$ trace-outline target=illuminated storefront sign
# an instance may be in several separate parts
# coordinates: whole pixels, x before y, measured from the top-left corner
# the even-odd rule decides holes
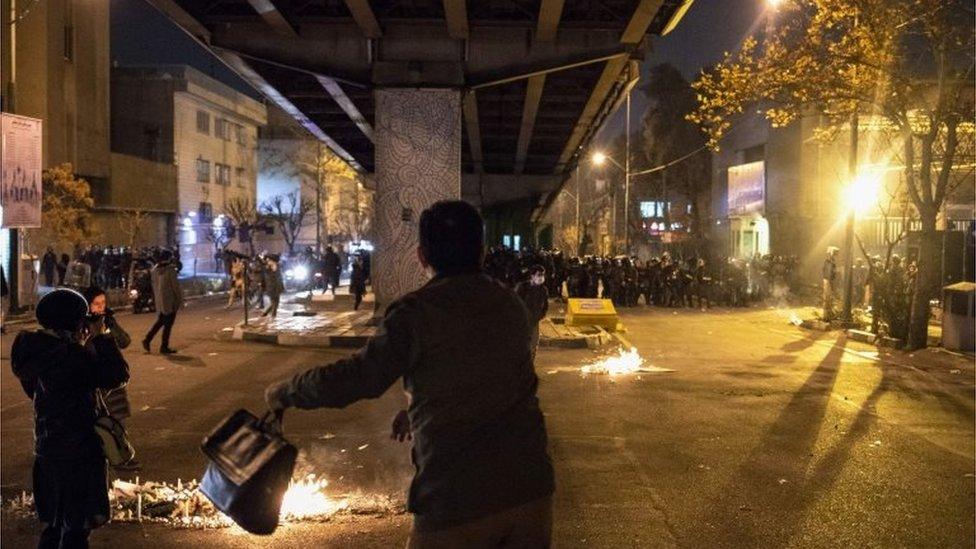
[[[764,160],[728,167],[728,214],[732,216],[753,213],[764,214],[765,192],[765,171]]]

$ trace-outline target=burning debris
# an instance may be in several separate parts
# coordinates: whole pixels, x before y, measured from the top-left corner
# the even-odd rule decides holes
[[[607,356],[594,362],[581,367],[581,373],[585,376],[591,374],[597,374],[614,376],[622,374],[674,372],[674,370],[656,367],[645,363],[645,359],[641,357],[635,347],[630,347],[629,351],[621,347],[615,355]]]
[[[621,348],[616,355],[611,355],[590,364],[585,365],[581,368],[581,372],[585,375],[592,374],[600,374],[615,375],[639,372],[644,363],[644,359],[639,355],[636,347],[632,347],[628,350]]]
[[[156,522],[179,528],[222,528],[234,526],[234,522],[216,508],[199,489],[199,483],[195,479],[185,483],[180,480],[175,484],[147,481],[141,483],[137,476],[134,482],[115,479],[109,491],[109,495],[114,522]],[[327,480],[310,475],[291,481],[282,501],[280,522],[324,522],[339,514],[374,515],[403,513],[403,506],[392,497],[376,495],[350,495],[334,496],[326,493]],[[28,517],[34,514],[34,496],[25,491],[18,497],[5,502],[3,510],[16,516]]]

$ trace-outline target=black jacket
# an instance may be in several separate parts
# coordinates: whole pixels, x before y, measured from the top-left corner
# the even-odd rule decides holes
[[[551,494],[555,488],[553,470],[547,451],[547,433],[536,395],[538,381],[532,362],[530,323],[526,309],[514,292],[482,272],[437,278],[390,305],[377,335],[352,357],[307,371],[271,389],[283,405],[301,408],[342,407],[361,399],[379,397],[401,376],[410,401],[408,411],[414,438],[412,457],[417,470],[409,491],[408,509],[415,514],[418,528],[426,530],[447,527],[483,517]]]
[[[115,389],[129,380],[128,366],[111,337],[107,335],[94,336],[85,347],[71,340],[68,334],[44,330],[33,332],[20,332],[12,345],[11,358],[12,368],[28,397],[33,400],[35,417],[35,455],[53,459],[68,459],[103,455],[100,443],[94,430],[94,422],[96,418],[95,389]]]
[[[516,293],[523,302],[529,313],[531,322],[537,323],[544,318],[548,310],[548,291],[545,285],[534,286],[530,281],[524,281],[519,283],[516,289]]]

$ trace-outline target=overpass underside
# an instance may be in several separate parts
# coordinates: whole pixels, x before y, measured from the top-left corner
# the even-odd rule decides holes
[[[424,277],[415,266],[416,222],[421,210],[436,200],[461,197],[481,206],[530,196],[542,207],[579,161],[579,153],[636,81],[648,34],[663,33],[675,25],[691,0],[148,0],[360,172],[371,173],[376,192],[374,233],[378,251],[373,274],[379,303],[385,303],[416,287]]]

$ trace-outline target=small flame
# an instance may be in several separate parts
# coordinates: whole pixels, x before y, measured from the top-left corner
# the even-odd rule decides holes
[[[607,374],[612,376],[620,374],[633,373],[639,371],[644,364],[644,360],[638,353],[636,347],[631,347],[629,351],[622,348],[619,350],[617,355],[606,357],[600,360],[582,367],[581,370],[583,374]]]
[[[327,496],[324,491],[329,483],[324,479],[318,479],[312,474],[303,479],[298,481],[293,480],[289,482],[289,486],[284,495],[279,516],[283,519],[287,518],[298,519],[316,516],[330,515],[344,509],[349,505],[346,499],[335,500]]]

